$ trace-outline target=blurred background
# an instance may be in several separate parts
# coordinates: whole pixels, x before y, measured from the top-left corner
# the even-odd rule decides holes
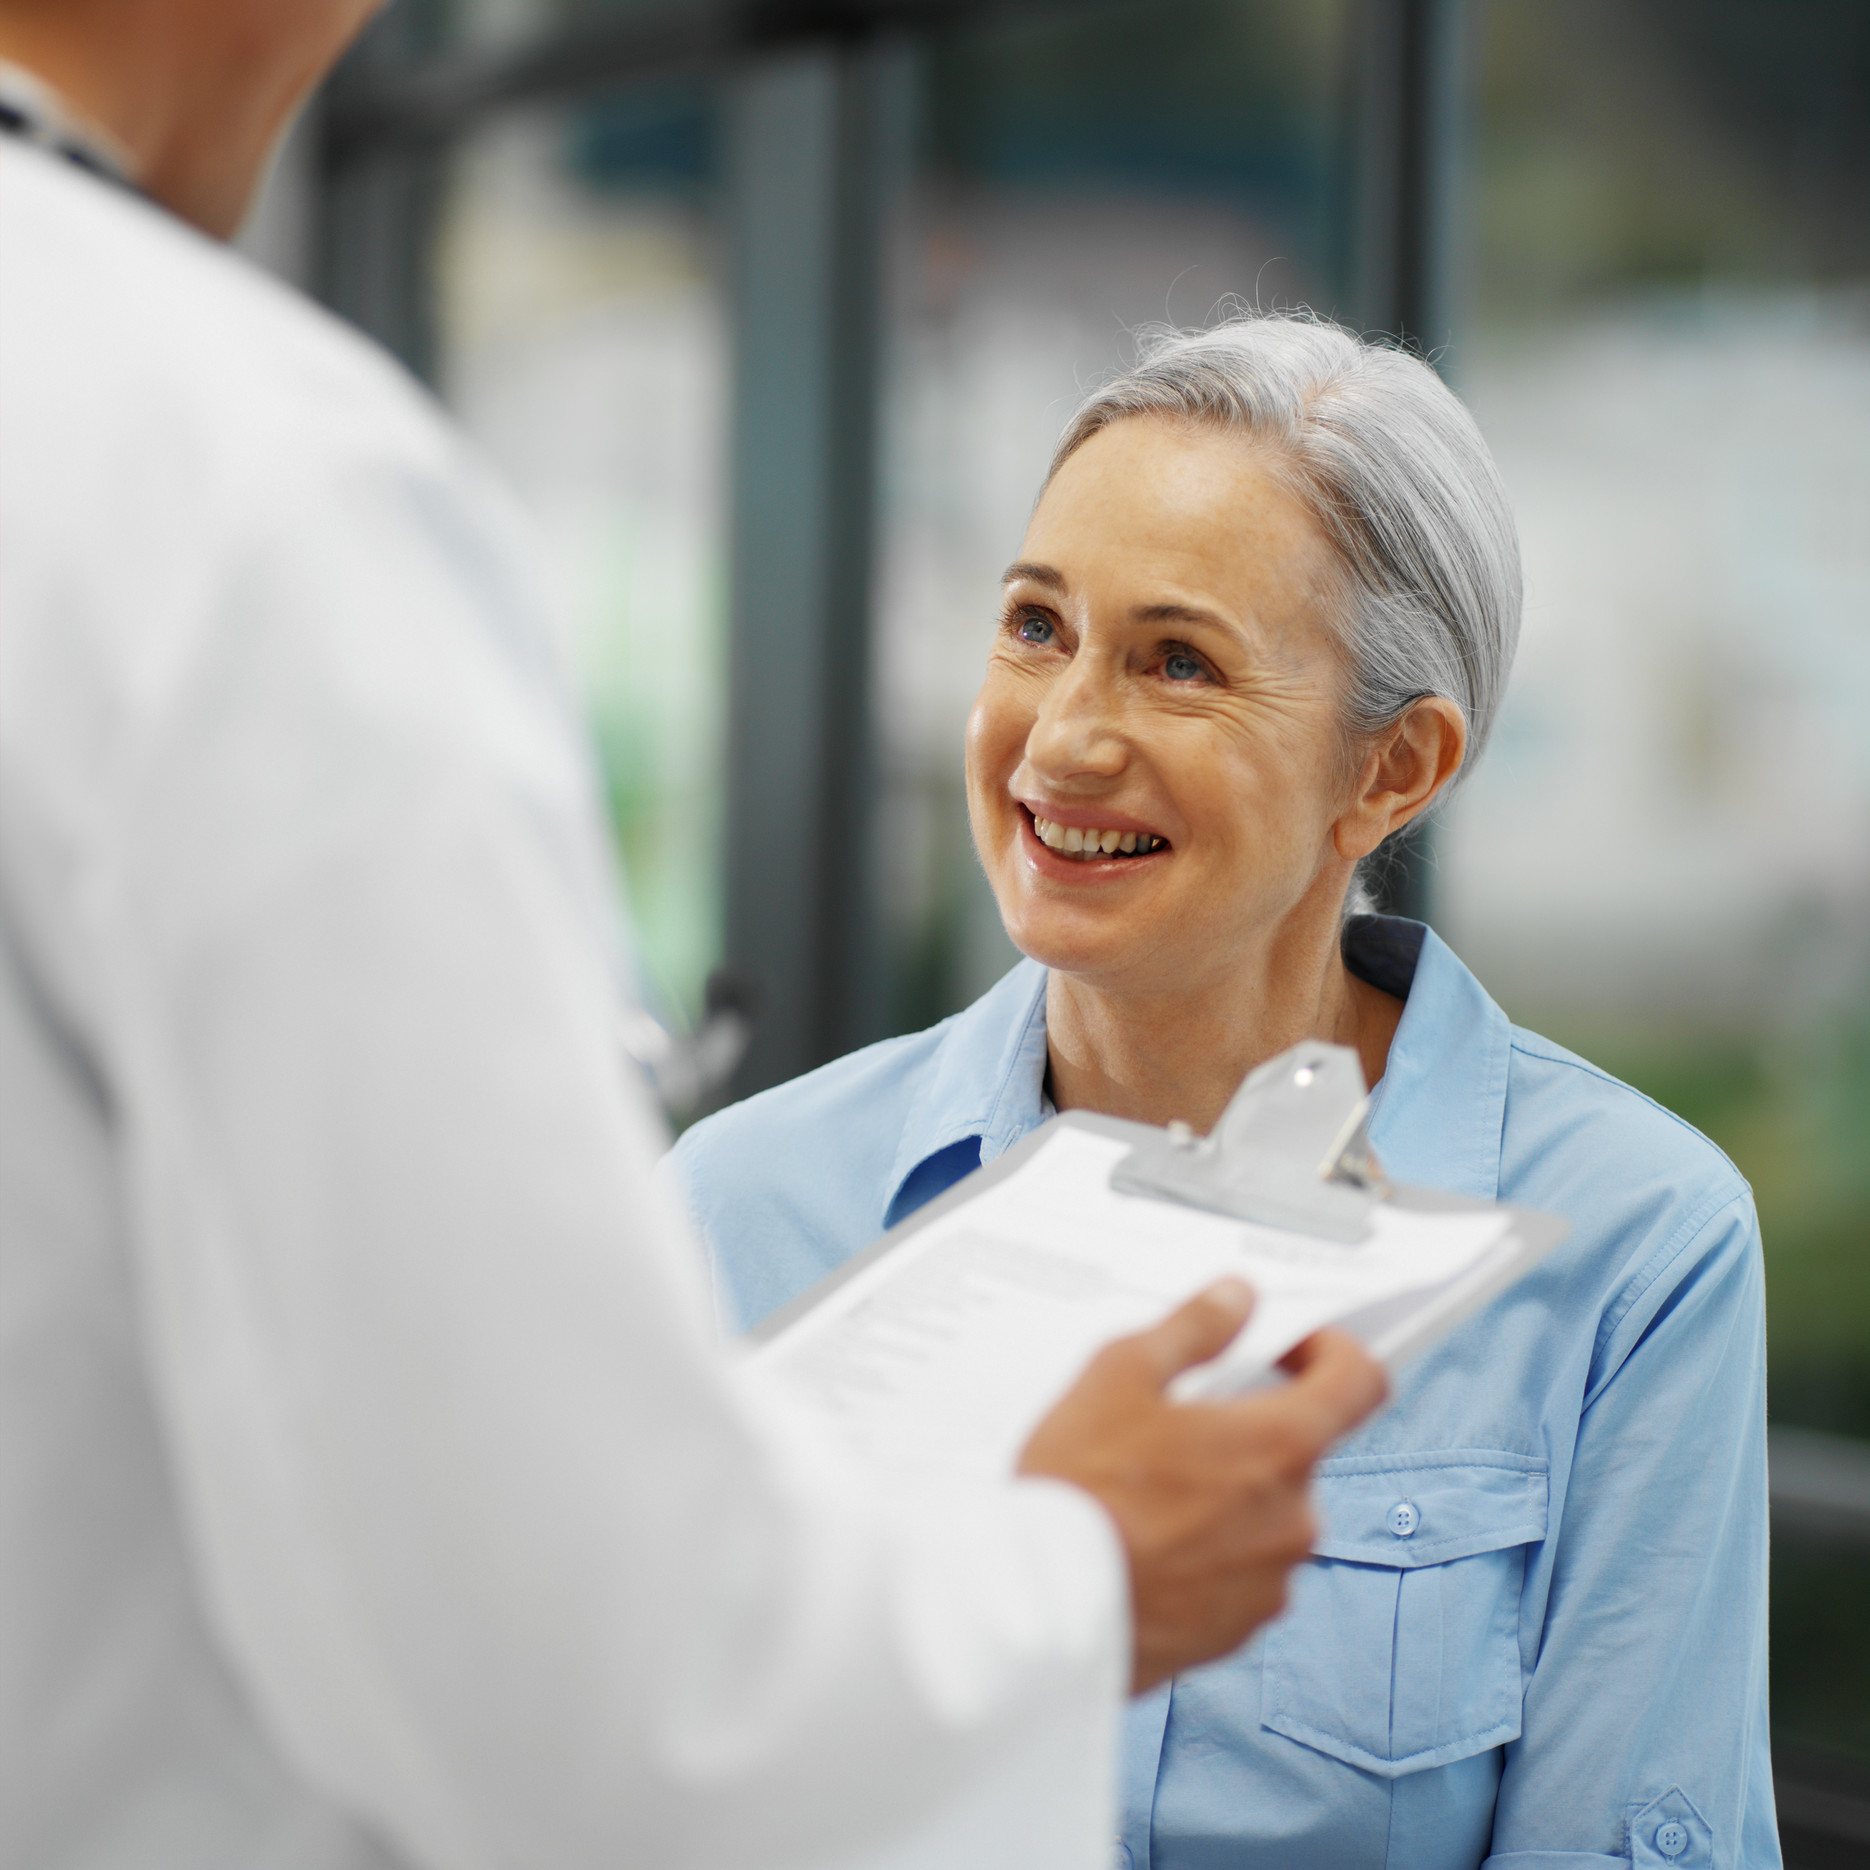
[[[810,6],[607,0],[395,0],[296,133],[244,238],[252,253],[382,339],[439,393],[515,483],[541,533],[605,773],[650,1004],[677,1029],[695,1024],[717,965],[755,985],[763,1008],[736,1094],[962,1007],[1013,961],[968,844],[960,740],[997,600],[1054,438],[1080,391],[1127,358],[1137,325],[1201,322],[1228,303],[1309,307],[1424,349],[1477,411],[1514,495],[1527,555],[1526,629],[1507,709],[1486,763],[1392,878],[1394,903],[1433,922],[1517,1019],[1585,1052],[1710,1133],[1756,1188],[1767,1249],[1775,1528],[1774,1724],[1784,1840],[1793,1865],[1870,1864],[1870,4],[1843,0],[851,0]]]

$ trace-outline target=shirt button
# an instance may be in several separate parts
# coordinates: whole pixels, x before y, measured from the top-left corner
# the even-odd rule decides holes
[[[1404,1538],[1413,1535],[1419,1524],[1419,1515],[1415,1506],[1407,1501],[1401,1501],[1392,1506],[1387,1516],[1388,1529],[1397,1537]]]
[[[1654,1841],[1657,1848],[1665,1858],[1674,1859],[1683,1853],[1690,1840],[1686,1827],[1674,1820],[1663,1824],[1656,1832]]]

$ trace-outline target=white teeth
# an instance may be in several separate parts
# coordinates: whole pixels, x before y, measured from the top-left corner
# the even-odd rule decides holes
[[[1113,829],[1083,828],[1063,825],[1033,814],[1033,824],[1036,837],[1049,848],[1062,853],[1090,857],[1103,855],[1148,853],[1165,841],[1151,834],[1124,832]]]

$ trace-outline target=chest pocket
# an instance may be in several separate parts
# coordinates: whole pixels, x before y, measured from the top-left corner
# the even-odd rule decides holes
[[[1498,1451],[1458,1450],[1427,1454],[1343,1457],[1322,1464],[1315,1491],[1321,1532],[1311,1561],[1294,1576],[1290,1607],[1266,1638],[1262,1726],[1386,1778],[1440,1766],[1512,1740],[1520,1733],[1522,1691],[1519,1609],[1527,1546],[1547,1536],[1546,1462]]]

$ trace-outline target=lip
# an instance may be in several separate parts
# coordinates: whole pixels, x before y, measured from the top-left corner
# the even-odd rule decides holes
[[[1034,809],[1019,800],[1022,845],[1027,861],[1047,879],[1080,886],[1110,881],[1160,865],[1173,855],[1173,846],[1165,842],[1152,852],[1090,859],[1055,852],[1037,837]],[[1134,820],[1115,813],[1096,818],[1080,810],[1073,817],[1048,809],[1043,815],[1061,824],[1075,824],[1081,829],[1093,826],[1107,829],[1134,830],[1140,835],[1160,835]]]
[[[1067,827],[1108,829],[1158,837],[1163,835],[1156,826],[1126,814],[1099,807],[1055,805],[1047,801],[1032,799],[1015,795],[1015,803],[1022,808],[1029,821],[1039,816]]]

